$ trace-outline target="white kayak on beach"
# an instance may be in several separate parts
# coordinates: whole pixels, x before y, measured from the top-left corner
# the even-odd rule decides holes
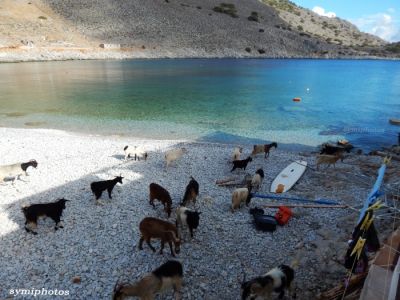
[[[298,181],[305,171],[307,166],[307,162],[298,160],[289,165],[278,174],[272,183],[270,191],[273,193],[282,193],[286,192],[292,188],[294,184]]]

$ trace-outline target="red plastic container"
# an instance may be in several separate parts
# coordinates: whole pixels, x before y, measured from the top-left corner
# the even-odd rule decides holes
[[[293,214],[290,208],[285,206],[280,206],[278,211],[275,215],[275,219],[276,219],[279,225],[283,225],[287,224],[289,220],[292,216]]]

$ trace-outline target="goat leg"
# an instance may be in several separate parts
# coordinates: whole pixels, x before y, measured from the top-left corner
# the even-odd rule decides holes
[[[112,199],[111,192],[112,194],[112,189],[114,188],[108,188],[107,191],[108,191],[109,199]]]
[[[141,237],[139,243],[139,250],[143,250],[143,243],[144,239],[145,238]]]
[[[28,221],[26,221],[25,224],[25,230],[29,233],[33,233],[31,234],[37,235],[37,232],[33,231],[31,228],[27,227]],[[37,226],[35,222],[29,222],[33,224],[33,228],[34,227],[36,228]]]
[[[149,203],[150,203],[151,206],[152,204],[154,210],[155,208],[154,199],[150,199]]]
[[[181,300],[182,296],[180,291],[182,286],[182,282],[181,278],[175,280],[175,284],[173,286],[175,296],[175,300]]]
[[[172,243],[173,242],[169,241],[168,242],[170,248],[171,254],[174,258],[175,256],[173,249],[172,244]],[[165,243],[163,242],[162,242],[163,244]]]
[[[161,248],[159,252],[160,256],[161,255],[163,254],[164,244],[165,244],[164,240],[161,240]]]
[[[156,249],[151,245],[150,240],[149,238],[147,241],[146,239],[146,242],[153,252],[156,252]]]

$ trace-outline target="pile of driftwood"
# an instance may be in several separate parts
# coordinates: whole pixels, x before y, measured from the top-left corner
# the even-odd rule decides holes
[[[318,300],[326,300],[355,299],[359,299],[360,294],[365,280],[368,274],[369,273],[365,272],[361,274],[353,275],[350,279],[347,284],[341,283],[337,286],[319,295]]]
[[[246,174],[244,178],[242,179],[233,176],[226,178],[218,180],[216,180],[216,184],[219,186],[241,186],[246,187],[251,183],[252,177],[250,174]]]

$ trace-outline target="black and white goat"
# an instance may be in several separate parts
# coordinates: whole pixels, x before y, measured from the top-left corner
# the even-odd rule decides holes
[[[279,299],[283,299],[286,290],[288,290],[291,297],[295,298],[296,296],[293,290],[294,271],[292,267],[285,265],[281,265],[278,267],[274,268],[262,276],[257,277],[245,282],[243,282],[241,286],[242,290],[242,300],[253,299],[272,299],[271,296],[274,292],[279,294]]]
[[[195,205],[197,197],[199,193],[199,184],[191,175],[191,179],[186,188],[185,192],[181,205],[185,206],[187,205],[189,201],[193,201],[194,206]]]
[[[17,163],[9,165],[6,165],[0,166],[0,182],[4,181],[4,179],[9,178],[13,178],[13,180],[18,179],[21,175],[25,174],[27,177],[28,175],[27,171],[28,167],[32,167],[37,168],[38,164],[36,160],[31,160],[25,163]]]
[[[193,238],[193,230],[198,228],[199,222],[199,216],[202,212],[193,211],[183,206],[181,206],[177,208],[176,213],[176,225],[178,229],[178,224],[182,227],[188,227],[189,230],[192,238]]]
[[[90,186],[92,191],[95,196],[97,201],[101,196],[103,191],[106,190],[108,191],[109,199],[112,199],[111,193],[115,185],[118,183],[122,184],[122,179],[124,178],[120,176],[116,176],[114,179],[110,180],[100,181],[96,182],[92,182]]]
[[[128,146],[128,145],[124,147],[125,159],[126,160],[129,158],[133,157],[135,161],[138,160],[139,162],[140,158],[147,160],[148,155],[147,151],[143,150],[141,147],[137,146]]]
[[[237,160],[233,161],[233,167],[231,171],[232,173],[235,169],[240,168],[238,169],[243,169],[245,170],[247,166],[248,163],[252,161],[252,159],[250,156],[245,159],[243,160]]]
[[[37,226],[37,221],[39,217],[49,217],[56,222],[55,229],[62,228],[64,227],[60,224],[63,211],[65,208],[65,203],[71,200],[67,200],[63,198],[51,203],[33,204],[29,206],[22,207],[22,211],[26,219],[25,224],[25,231],[33,233],[34,235],[38,234],[26,225],[31,224],[35,230]]]
[[[127,297],[135,296],[142,300],[150,300],[155,298],[156,294],[172,287],[175,293],[175,299],[180,299],[180,290],[182,286],[183,274],[183,268],[180,262],[173,260],[169,260],[152,272],[146,275],[139,281],[133,284],[115,284],[112,300],[121,300]]]

